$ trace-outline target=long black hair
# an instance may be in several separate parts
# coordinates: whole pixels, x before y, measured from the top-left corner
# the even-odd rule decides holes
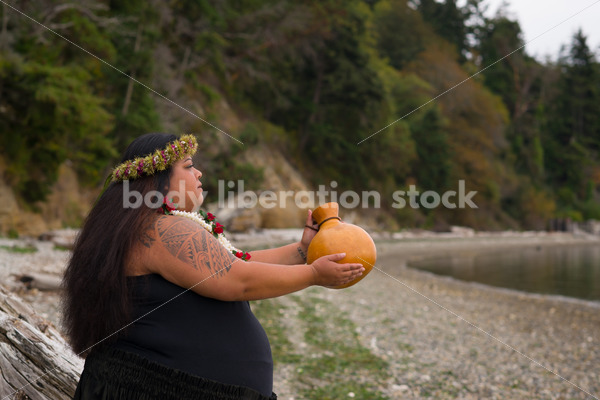
[[[74,249],[63,278],[63,326],[74,352],[85,357],[93,345],[107,343],[114,340],[119,336],[118,332],[130,322],[130,311],[129,294],[126,277],[126,264],[131,250],[141,234],[156,217],[156,209],[143,204],[135,208],[127,208],[123,182],[112,182],[100,197],[90,212],[75,243]],[[175,135],[159,133],[151,133],[139,137],[132,142],[124,153],[121,162],[148,155],[177,139]],[[136,192],[145,197],[148,192],[156,190],[166,196],[172,169],[168,168],[153,175],[129,181],[129,192]]]

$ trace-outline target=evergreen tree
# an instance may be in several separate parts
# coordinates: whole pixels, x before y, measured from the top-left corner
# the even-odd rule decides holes
[[[116,148],[123,148],[134,138],[148,132],[155,132],[160,130],[160,121],[156,112],[154,99],[155,95],[147,88],[134,81],[134,79],[150,87],[154,86],[152,81],[154,62],[154,52],[160,28],[157,24],[159,18],[155,4],[151,1],[134,0],[126,2],[111,2],[111,12],[123,21],[118,31],[113,31],[110,37],[116,52],[114,59],[112,63],[119,71],[105,66],[105,72],[108,84],[106,89],[109,96],[114,99],[111,111],[115,118],[115,126],[111,134],[114,139]],[[120,71],[132,78],[123,75]]]
[[[381,56],[388,59],[391,66],[399,70],[403,68],[416,57],[419,53],[425,49],[425,45],[430,39],[432,35],[431,29],[424,23],[421,14],[409,7],[406,0],[391,0],[389,1],[382,1],[377,4],[374,9],[374,22],[373,27],[377,50]]]
[[[468,48],[468,42],[467,38],[469,31],[466,22],[470,16],[469,12],[471,8],[467,7],[462,8],[458,7],[456,0],[444,0],[442,3],[435,0],[416,0],[418,10],[422,15],[425,22],[431,24],[437,34],[455,46],[460,59],[464,61],[466,52]]]
[[[107,160],[115,155],[109,133],[113,126],[113,119],[108,110],[110,102],[98,95],[102,85],[97,85],[101,63],[44,29],[35,29],[8,14],[3,17],[2,45],[0,55],[0,151],[8,162],[5,178],[29,206],[44,200],[57,176],[59,165],[70,159],[87,182],[97,182],[102,179],[101,172]],[[25,3],[25,12],[55,27],[62,35],[74,39],[89,51],[110,60],[114,53],[110,41],[106,40],[101,28],[111,25],[111,20],[85,5],[75,4],[57,5],[38,2]]]
[[[510,113],[510,123],[507,127],[507,137],[511,144],[511,154],[507,154],[507,161],[515,154],[514,161],[517,171],[531,177],[531,181],[538,186],[543,185],[543,150],[541,144],[540,122],[544,117],[541,104],[543,87],[542,79],[545,69],[525,53],[520,24],[499,13],[495,18],[488,20],[479,33],[477,52],[480,57],[485,85],[496,94],[500,96]]]
[[[590,195],[588,188],[590,165],[598,163],[598,154],[600,134],[600,116],[599,67],[594,54],[589,49],[586,36],[580,31],[575,34],[568,55],[559,62],[561,74],[558,84],[558,93],[552,104],[548,121],[547,136],[544,142],[546,156],[545,166],[550,184],[557,188],[563,188],[562,205],[568,207],[573,198],[583,200]]]
[[[513,115],[517,103],[518,89],[519,82],[515,81],[519,76],[523,61],[526,55],[522,46],[524,45],[521,28],[518,22],[511,20],[504,16],[500,15],[488,21],[481,31],[478,40],[479,44],[477,48],[481,61],[481,69],[485,69],[483,74],[486,86],[501,97],[508,109]]]
[[[411,124],[411,135],[416,144],[417,155],[416,168],[414,168],[414,174],[420,187],[429,190],[435,190],[442,191],[448,188],[449,180],[449,176],[451,165],[451,157],[447,134],[444,130],[443,125],[442,115],[437,107],[431,107],[424,112],[421,118]]]

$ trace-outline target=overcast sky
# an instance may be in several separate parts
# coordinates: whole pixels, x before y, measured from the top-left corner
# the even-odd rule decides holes
[[[600,0],[507,0],[509,15],[518,20],[524,35],[525,42],[533,41],[525,46],[527,53],[542,61],[548,54],[553,60],[557,59],[561,45],[569,45],[575,32],[580,27],[588,38],[588,46],[600,57]],[[504,0],[486,0],[485,3],[489,5],[488,16],[493,16]],[[587,9],[579,14],[569,19],[568,18],[584,9]],[[552,28],[559,24],[560,26]]]

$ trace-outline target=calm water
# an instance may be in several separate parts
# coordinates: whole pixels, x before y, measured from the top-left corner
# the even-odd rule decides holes
[[[524,249],[513,249],[494,252],[438,258],[429,258],[408,263],[410,267],[421,269],[437,274],[451,276],[461,280],[478,282],[490,285],[537,293],[561,295],[589,300],[600,301],[600,246],[579,246],[536,247]]]

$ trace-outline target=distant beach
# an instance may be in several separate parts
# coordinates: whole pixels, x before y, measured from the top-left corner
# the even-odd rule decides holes
[[[252,303],[259,317],[261,309],[270,304],[278,310],[270,320],[261,320],[270,337],[276,358],[275,389],[281,399],[301,399],[307,388],[307,382],[316,387],[322,386],[325,394],[332,380],[308,376],[301,357],[325,357],[328,348],[310,350],[315,344],[305,339],[310,335],[335,332],[333,314],[349,322],[360,348],[387,365],[385,375],[365,373],[359,385],[366,385],[364,391],[378,390],[376,398],[401,399],[590,399],[600,394],[600,303],[496,288],[435,275],[405,267],[408,259],[426,255],[483,249],[514,248],[520,246],[553,246],[600,242],[598,236],[532,232],[487,234],[459,233],[445,235],[413,232],[397,237],[375,234],[379,253],[377,267],[359,284],[344,290],[313,288],[282,298]],[[51,322],[58,324],[58,293],[25,289],[22,283],[15,280],[16,275],[31,272],[60,276],[70,253],[48,242],[0,239],[0,279],[7,288],[18,294]],[[239,247],[260,247],[293,241],[299,231],[292,230],[277,231],[231,236]],[[309,326],[304,312],[325,313],[316,325]],[[25,253],[9,250],[16,247],[36,247],[34,252]],[[351,363],[343,370],[352,376],[352,369],[360,367]],[[281,337],[285,338],[287,347],[279,353]],[[362,397],[353,389],[349,396]],[[312,303],[320,305],[313,309],[305,306]],[[293,354],[299,357],[286,357],[279,354]]]
[[[358,284],[346,290],[310,289],[297,294],[296,302],[325,301],[330,313],[344,315],[354,325],[362,346],[376,356],[388,363],[389,376],[386,380],[373,376],[380,394],[391,399],[593,399],[585,391],[598,397],[600,391],[600,303],[558,296],[533,294],[472,283],[435,275],[405,267],[408,260],[420,257],[482,250],[512,249],[530,246],[563,246],[600,243],[599,236],[538,232],[469,233],[442,234],[407,232],[401,237],[375,236],[378,246],[377,268]],[[298,377],[293,365],[282,363],[276,370],[275,389],[281,399],[298,399]],[[282,323],[288,327],[289,338],[301,338],[294,343],[299,354],[307,353],[305,341],[296,331],[302,329],[303,322],[293,310],[295,305],[285,298],[274,300],[284,311],[282,319],[296,319]],[[335,331],[335,326],[322,326],[324,332]]]

